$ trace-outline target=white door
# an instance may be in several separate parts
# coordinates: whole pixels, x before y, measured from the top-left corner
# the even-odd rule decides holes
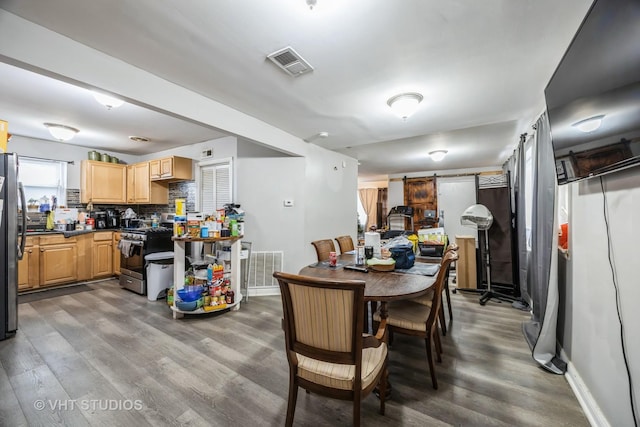
[[[464,176],[462,177],[437,178],[437,196],[439,215],[443,213],[445,233],[448,235],[450,242],[455,242],[455,236],[473,236],[476,240],[476,248],[477,246],[477,231],[472,228],[460,225],[460,218],[465,209],[476,203],[476,189],[475,176]]]

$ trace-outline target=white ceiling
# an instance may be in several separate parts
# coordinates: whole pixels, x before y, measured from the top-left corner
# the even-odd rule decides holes
[[[517,143],[519,137],[544,109],[543,91],[589,7],[592,0],[447,0],[360,1],[350,0],[320,0],[312,11],[303,0],[185,1],[167,0],[113,0],[106,2],[75,0],[2,0],[3,9],[277,127],[304,140],[324,131],[330,136],[312,142],[359,159],[361,178],[397,173],[502,165]],[[49,139],[42,122],[58,122],[82,129],[73,142],[89,147],[108,148],[134,154],[163,150],[173,145],[198,142],[224,135],[224,129],[212,129],[129,104],[107,112],[82,89],[3,64],[0,68],[0,109],[13,134]],[[268,54],[291,45],[315,70],[299,77],[290,77],[265,58]],[[405,122],[391,113],[385,101],[396,94],[409,91],[425,95],[418,111]],[[426,152],[445,148],[450,154],[438,165],[426,158]],[[131,143],[125,138],[132,134],[149,137],[155,142],[145,145]]]

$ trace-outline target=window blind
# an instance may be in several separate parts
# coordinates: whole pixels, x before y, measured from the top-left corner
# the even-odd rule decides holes
[[[231,164],[227,163],[222,163],[218,164],[205,165],[200,167],[200,211],[207,214],[213,213],[217,209],[223,209],[224,205],[232,202]]]

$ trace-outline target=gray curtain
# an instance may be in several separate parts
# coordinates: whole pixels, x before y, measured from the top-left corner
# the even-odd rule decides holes
[[[520,141],[518,148],[518,173],[516,180],[517,213],[518,235],[519,279],[521,297],[530,307],[532,303],[528,283],[527,275],[529,263],[529,252],[527,248],[526,211],[526,195],[525,191],[526,183],[526,176],[525,172],[526,166],[526,144],[527,140],[525,135]]]
[[[555,205],[556,195],[556,181],[555,164],[547,113],[540,117],[535,126],[536,130],[533,149],[533,186],[531,251],[525,273],[528,293],[531,299],[532,307],[532,318],[523,324],[523,332],[532,352],[533,358],[544,368],[554,373],[561,374],[566,370],[566,364],[556,356],[556,331],[558,307],[557,264],[557,230]],[[519,245],[526,245],[526,241],[520,241]],[[523,266],[521,263],[521,276]]]
[[[532,136],[525,133],[521,135],[519,144],[511,157],[507,160],[503,166],[503,170],[506,174],[508,170],[511,180],[511,186],[512,210],[516,219],[517,248],[518,254],[518,275],[517,282],[520,288],[520,297],[518,301],[514,303],[514,307],[524,310],[528,310],[531,305],[531,299],[528,288],[527,279],[527,274],[529,259],[529,252],[527,249],[527,244],[525,188],[526,148],[527,137],[532,138]]]

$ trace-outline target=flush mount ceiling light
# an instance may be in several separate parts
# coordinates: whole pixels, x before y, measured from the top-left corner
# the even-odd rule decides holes
[[[306,0],[306,3],[309,7],[311,11],[317,3],[317,0]]]
[[[428,153],[432,160],[438,162],[444,159],[445,155],[449,152],[446,150],[436,150]]]
[[[324,131],[316,134],[303,140],[308,143],[315,141],[316,139],[327,138],[329,135],[329,133]]]
[[[135,142],[139,142],[143,143],[145,142],[149,142],[149,139],[144,137],[138,136],[129,136],[129,139]]]
[[[73,138],[79,130],[75,128],[63,125],[50,123],[44,123],[44,125],[49,131],[52,136],[56,139],[60,141],[67,141]]]
[[[92,93],[97,102],[98,102],[104,106],[108,109],[117,108],[123,105],[124,101],[120,99],[98,92],[92,91]]]
[[[394,96],[387,101],[387,103],[394,113],[404,120],[411,116],[417,109],[420,103],[423,99],[423,95],[413,92],[408,93],[404,93]]]
[[[604,115],[597,115],[599,116],[594,116],[577,122],[572,124],[573,127],[575,127],[581,131],[587,133],[592,132],[596,130],[601,126]]]

